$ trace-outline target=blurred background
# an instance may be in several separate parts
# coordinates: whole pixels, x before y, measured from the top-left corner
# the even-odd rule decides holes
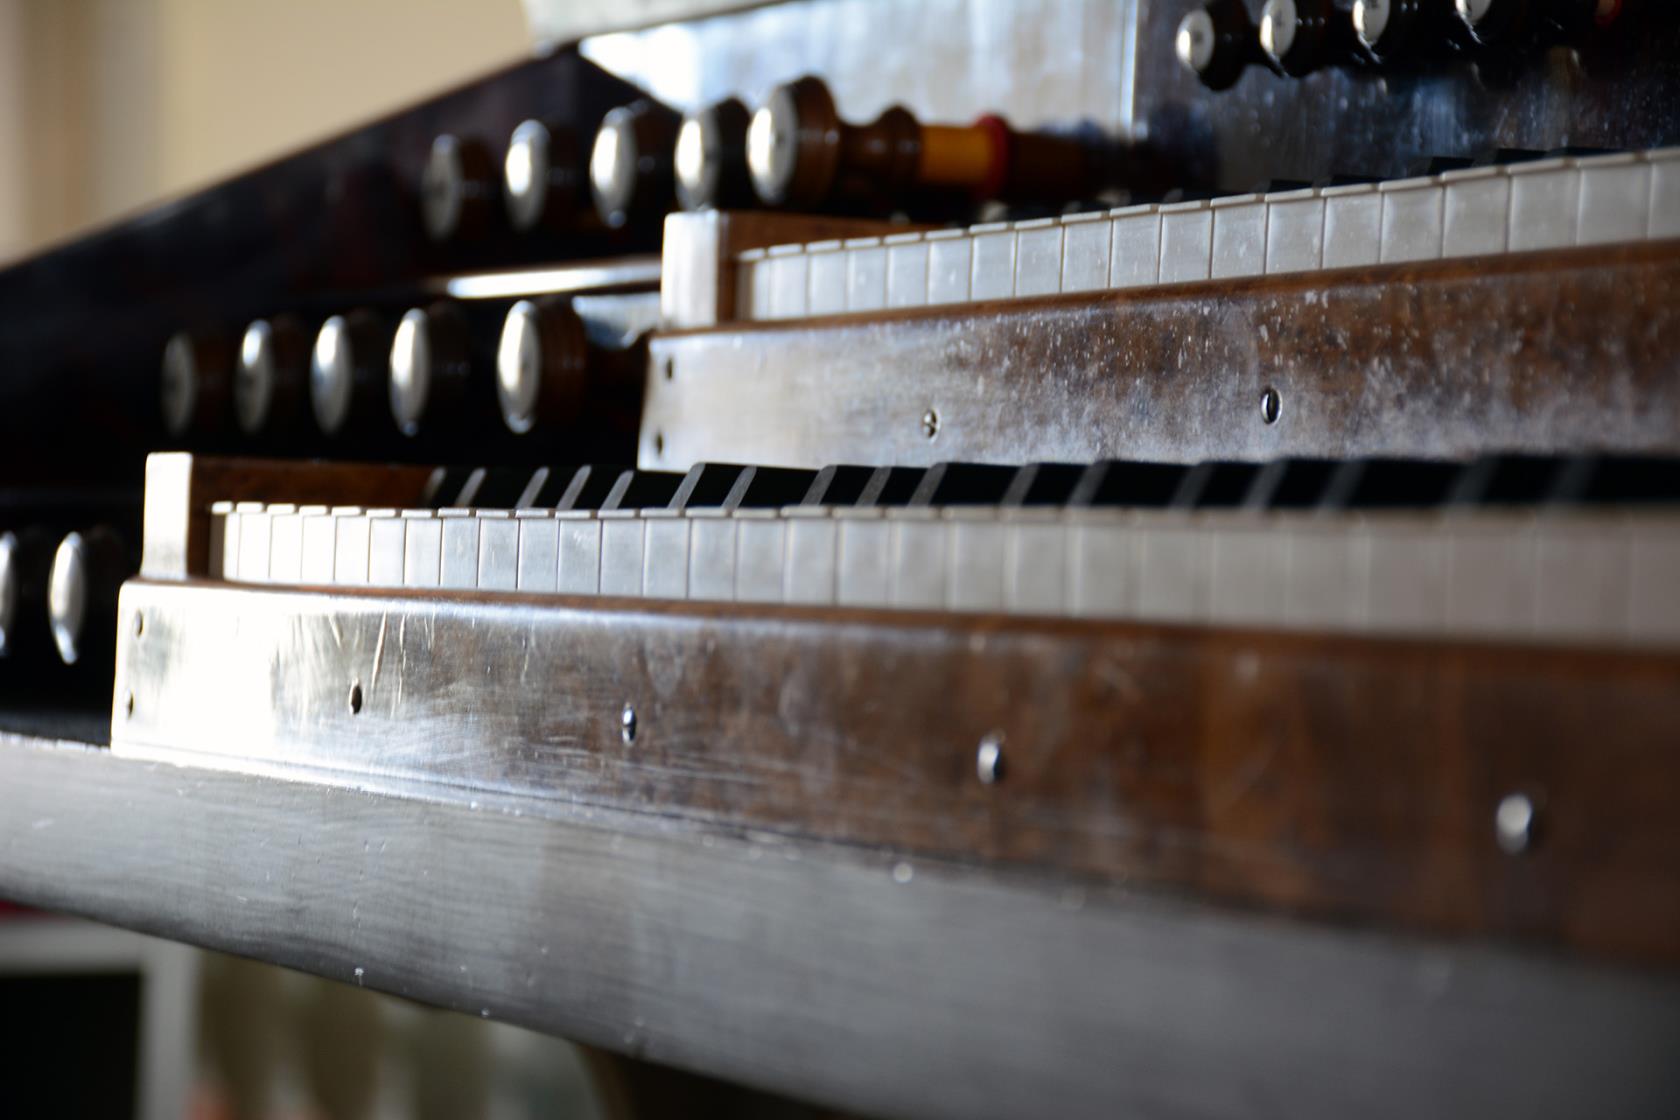
[[[0,0],[0,259],[7,259],[264,161],[518,59],[531,50],[531,38],[519,0]]]

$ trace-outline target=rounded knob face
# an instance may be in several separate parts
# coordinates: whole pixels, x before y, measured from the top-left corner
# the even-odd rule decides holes
[[[1352,12],[1352,19],[1357,36],[1366,47],[1376,47],[1388,29],[1392,12],[1390,0],[1356,0]]]
[[[521,300],[513,306],[506,317],[497,352],[497,395],[503,419],[509,429],[518,434],[528,433],[535,424],[542,370],[542,356],[537,307],[531,302]]]
[[[235,411],[241,430],[250,436],[259,433],[267,424],[272,404],[276,374],[274,327],[266,320],[257,320],[250,324],[242,338],[234,385]]]
[[[1299,27],[1299,15],[1294,0],[1268,0],[1263,8],[1259,25],[1258,36],[1263,50],[1273,59],[1280,61],[1287,55],[1294,45]]]
[[[445,133],[434,140],[422,174],[421,193],[422,216],[428,234],[434,241],[444,241],[454,236],[460,226],[466,186],[466,171],[459,139]]]
[[[327,319],[317,335],[311,361],[310,390],[313,411],[321,431],[334,435],[344,427],[350,410],[354,375],[354,364],[348,324],[344,316],[339,315]]]
[[[416,308],[404,314],[395,332],[389,362],[389,398],[393,419],[405,435],[412,436],[418,432],[425,412],[432,379],[432,352],[427,311]]]
[[[547,127],[535,120],[528,120],[519,125],[512,134],[504,161],[503,178],[504,195],[509,219],[516,229],[526,231],[535,228],[543,219],[550,173],[550,136]]]
[[[1213,61],[1216,45],[1216,31],[1212,17],[1206,9],[1198,9],[1187,14],[1180,23],[1175,38],[1175,52],[1181,64],[1196,74],[1204,73]]]
[[[75,664],[80,656],[81,637],[86,618],[88,598],[88,562],[85,542],[79,533],[72,532],[65,537],[57,549],[50,571],[48,587],[48,608],[50,625],[58,651],[65,664]]]
[[[9,652],[9,639],[15,632],[19,609],[21,573],[19,569],[20,559],[18,555],[19,541],[13,532],[0,533],[0,657]]]
[[[721,157],[714,114],[710,110],[687,116],[680,126],[674,152],[675,172],[680,202],[686,210],[702,209],[714,203],[719,175],[718,161]]]
[[[1455,9],[1461,20],[1474,29],[1486,21],[1496,5],[1496,0],[1455,0]]]
[[[589,162],[589,177],[597,211],[610,228],[623,225],[634,200],[639,154],[634,129],[634,114],[621,106],[606,115],[596,135]]]
[[[173,437],[183,436],[193,423],[199,389],[199,377],[192,339],[184,332],[171,337],[165,348],[162,361],[160,386],[162,412],[166,430]]]
[[[773,91],[767,102],[754,113],[747,135],[747,159],[754,187],[762,200],[774,204],[784,201],[791,186],[797,164],[799,124],[797,107],[792,91],[786,86]]]

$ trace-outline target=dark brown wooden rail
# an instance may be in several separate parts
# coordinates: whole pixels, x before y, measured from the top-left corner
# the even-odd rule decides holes
[[[1369,268],[773,323],[672,334],[653,341],[639,454],[644,466],[675,469],[712,459],[814,467],[843,462],[920,464],[964,460],[1016,462],[1134,458],[1176,461],[1291,456],[1464,456],[1494,450],[1549,452],[1608,448],[1675,453],[1680,447],[1680,243],[1664,243]],[[1260,402],[1269,389],[1277,394],[1278,418],[1268,424]]]
[[[198,752],[244,767],[303,765],[360,788],[419,780],[657,815],[731,829],[764,829],[897,851],[1034,868],[1271,910],[1452,934],[1486,935],[1671,965],[1680,951],[1680,657],[993,617],[456,595],[339,594],[141,581],[125,587],[113,739],[120,751]],[[1517,855],[1498,843],[1496,809],[1509,796],[1526,797],[1537,815]],[[987,738],[1001,747],[1001,776],[984,782],[978,756]]]

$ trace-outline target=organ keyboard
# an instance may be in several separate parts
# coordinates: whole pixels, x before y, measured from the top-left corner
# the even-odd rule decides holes
[[[1670,1115],[1680,1003],[1680,380],[1680,23],[1666,5],[1538,0],[931,0],[885,13],[867,0],[786,0],[591,36],[0,275],[0,785],[0,891],[498,1018],[867,1115],[1251,1115],[1259,1099],[1298,1115]]]

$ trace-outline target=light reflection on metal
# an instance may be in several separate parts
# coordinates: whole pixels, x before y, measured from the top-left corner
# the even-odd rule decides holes
[[[614,289],[647,289],[658,287],[661,274],[659,257],[625,257],[609,263],[591,263],[550,268],[464,275],[447,278],[441,283],[447,295],[459,299],[492,299],[556,293],[595,291]]]

